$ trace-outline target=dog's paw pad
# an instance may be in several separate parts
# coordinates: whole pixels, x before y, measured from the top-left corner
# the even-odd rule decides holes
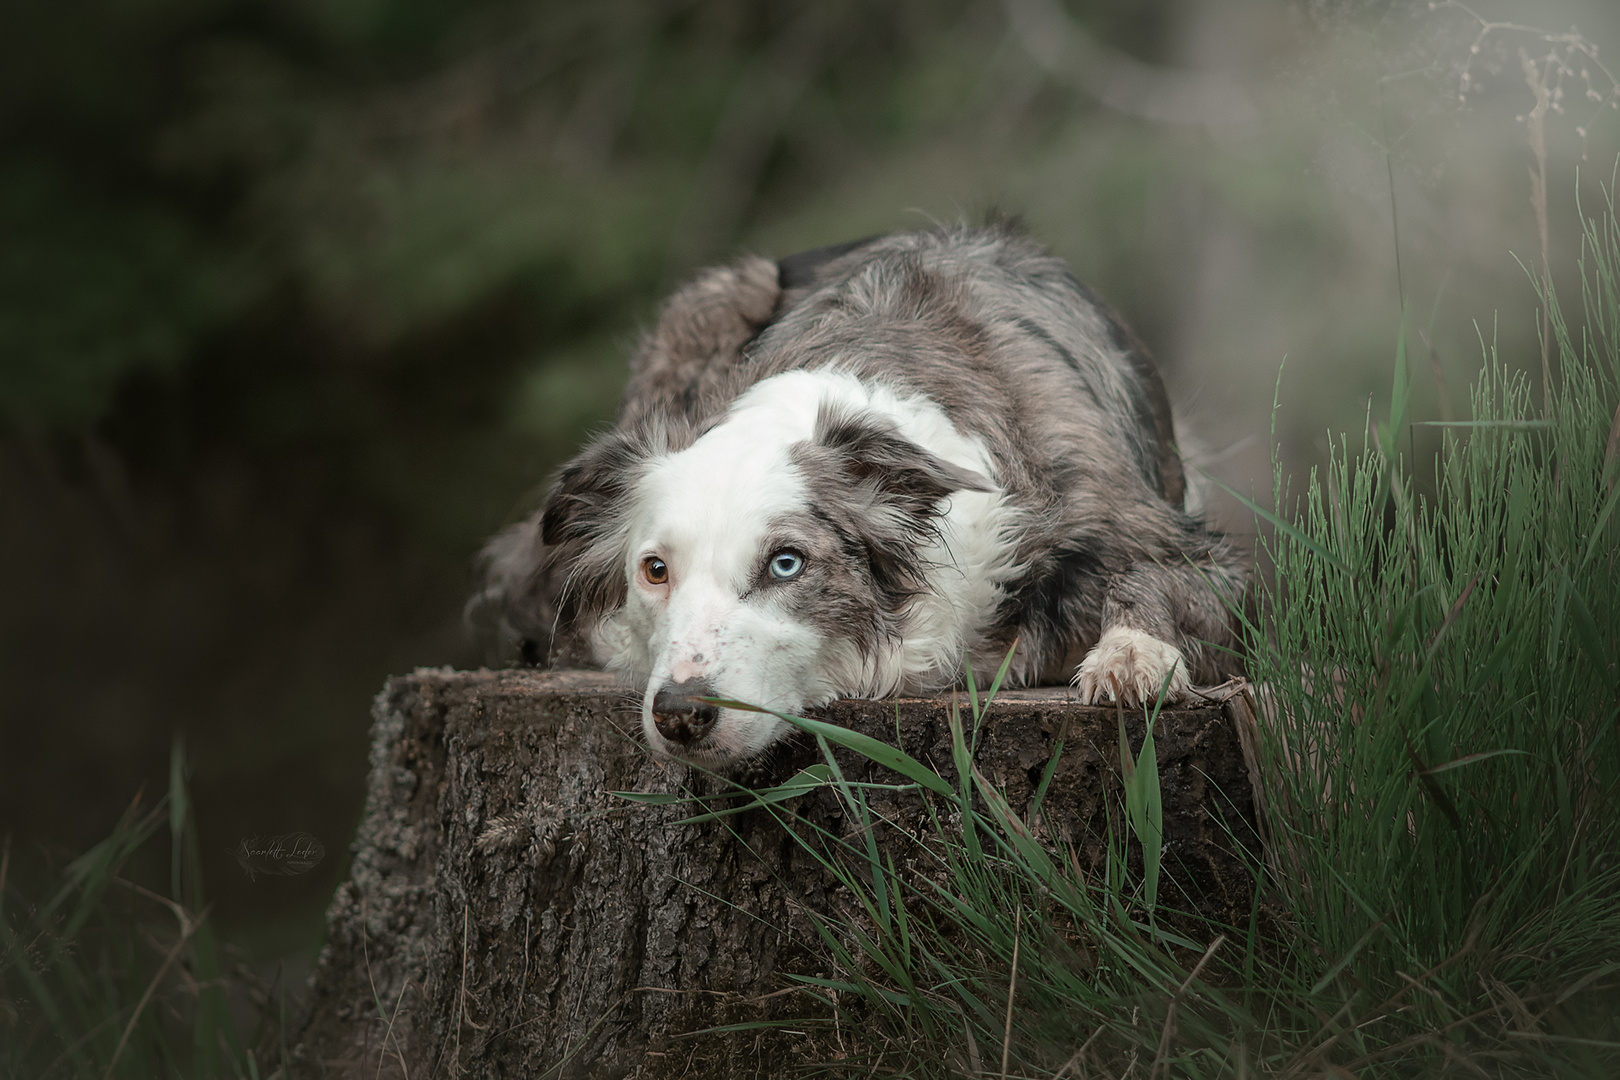
[[[1167,674],[1171,676],[1163,699],[1168,705],[1189,697],[1191,688],[1185,659],[1175,647],[1143,632],[1124,628],[1116,628],[1106,632],[1079,665],[1073,681],[1082,704],[1097,704],[1116,700],[1116,687],[1125,704],[1135,707],[1156,701]]]

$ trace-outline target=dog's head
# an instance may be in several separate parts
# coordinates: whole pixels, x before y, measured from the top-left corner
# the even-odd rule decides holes
[[[955,491],[993,491],[985,476],[941,459],[906,437],[883,415],[824,394],[829,374],[797,371],[767,379],[739,398],[725,416],[679,448],[668,437],[612,432],[597,440],[561,472],[541,515],[542,535],[564,577],[560,614],[591,634],[603,663],[645,688],[642,716],[645,734],[654,751],[698,764],[721,766],[753,758],[784,735],[790,725],[772,715],[721,706],[708,699],[729,699],[788,714],[847,694],[891,692],[895,677],[883,657],[896,647],[907,604],[927,583],[925,555],[944,499]]]

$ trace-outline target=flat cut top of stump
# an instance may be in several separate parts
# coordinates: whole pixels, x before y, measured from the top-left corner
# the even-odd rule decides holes
[[[715,793],[722,785],[648,753],[640,738],[640,695],[596,671],[422,669],[390,680],[375,701],[366,809],[353,846],[352,876],[335,893],[297,1047],[298,1076],[770,1077],[819,1053],[815,1033],[759,1030],[691,1035],[709,1028],[802,1014],[811,1007],[784,976],[827,973],[806,912],[848,922],[859,909],[775,816],[757,809],[702,823],[680,823],[713,801],[650,805],[628,801],[614,791]],[[1240,691],[1227,687],[1225,701],[1160,711],[1154,729],[1164,813],[1162,903],[1232,922],[1247,919],[1253,883],[1241,860],[1259,857]],[[1077,705],[1067,687],[1002,690],[975,733],[966,692],[954,695],[980,771],[1022,816],[1061,740],[1057,767],[1031,831],[1054,850],[1073,851],[1083,866],[1100,867],[1109,827],[1124,834],[1118,709]],[[946,696],[838,701],[813,714],[898,747],[956,784]],[[869,791],[879,844],[906,873],[932,825],[918,793]],[[857,825],[831,789],[822,788],[784,804],[801,818],[798,834],[856,835]],[[777,751],[755,785],[779,780],[820,759],[815,743],[802,736]],[[834,751],[848,780],[895,784],[904,779],[854,753]],[[1133,758],[1146,734],[1142,712],[1125,710],[1124,725]],[[1140,867],[1140,848],[1131,844],[1132,874]]]

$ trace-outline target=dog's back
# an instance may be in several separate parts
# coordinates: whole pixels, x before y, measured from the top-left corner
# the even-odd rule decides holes
[[[816,337],[856,337],[867,331],[887,339],[921,330],[939,332],[944,348],[931,357],[913,356],[912,341],[879,356],[855,349],[846,360],[870,359],[860,370],[907,379],[940,402],[960,393],[963,375],[988,375],[987,392],[1059,362],[1059,392],[1084,391],[1093,409],[1130,421],[1114,425],[1152,487],[1172,506],[1182,506],[1186,482],[1174,439],[1170,404],[1156,367],[1139,339],[1106,303],[1072,274],[1067,265],[1005,224],[893,234],[807,251],[776,262],[755,256],[706,272],[669,299],[656,329],[637,351],[619,415],[620,424],[635,424],[653,417],[678,417],[693,424],[704,422],[749,383],[786,369],[824,362],[813,353],[839,347],[835,341],[811,342]],[[1018,337],[1026,338],[1024,371],[1002,370],[1012,358],[997,350]],[[965,356],[973,366],[965,374],[960,365]]]

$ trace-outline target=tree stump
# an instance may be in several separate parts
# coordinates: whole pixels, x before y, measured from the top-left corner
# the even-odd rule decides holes
[[[786,989],[788,973],[825,974],[806,912],[855,920],[847,896],[778,819],[760,808],[697,824],[680,824],[706,803],[640,804],[613,791],[677,793],[694,782],[691,770],[652,758],[639,739],[639,700],[601,673],[421,670],[389,681],[376,700],[366,809],[354,846],[351,876],[335,893],[294,1056],[297,1076],[742,1078],[780,1075],[786,1064],[826,1053],[812,1035],[773,1029],[702,1033],[711,1028],[804,1013],[812,1003]],[[1247,919],[1254,881],[1241,860],[1258,852],[1244,733],[1226,705],[1161,711],[1154,730],[1164,808],[1164,900],[1230,921]],[[1004,692],[984,715],[974,763],[1023,815],[1060,736],[1064,746],[1034,831],[1045,842],[1075,849],[1082,864],[1102,859],[1110,814],[1116,834],[1124,828],[1117,710],[1074,705],[1064,688]],[[836,702],[818,715],[901,748],[955,784],[947,697]],[[920,835],[929,828],[920,797],[911,792],[872,792],[873,812],[890,821],[880,844],[896,844],[895,829]],[[835,792],[822,787],[787,804],[804,819],[836,836],[856,828]],[[835,752],[846,778],[896,784],[901,778],[853,753]],[[811,739],[784,748],[777,780],[821,758]],[[1143,717],[1125,713],[1133,753],[1144,737]],[[966,695],[960,695],[963,722],[973,737]]]

